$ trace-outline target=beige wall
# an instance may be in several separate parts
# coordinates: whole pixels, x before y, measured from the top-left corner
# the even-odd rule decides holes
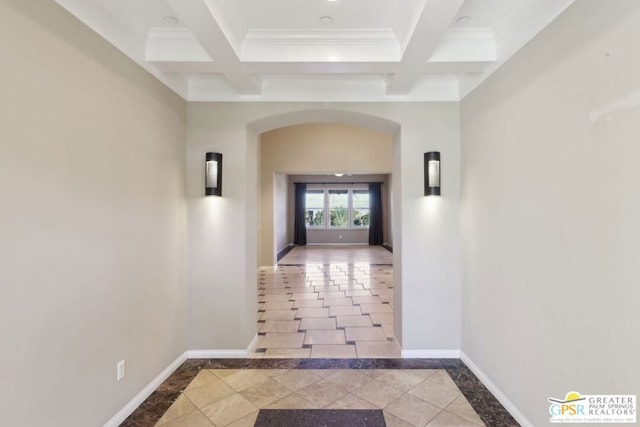
[[[186,103],[50,0],[0,1],[0,285],[2,292],[0,299],[0,424],[10,426],[100,426],[109,420],[186,349],[186,265],[185,158]],[[116,383],[116,362],[126,358],[127,375]]]
[[[640,56],[637,49],[640,38],[640,4],[635,0],[579,0],[461,104],[462,139],[463,331],[462,350],[521,412],[522,425],[548,425],[548,397],[563,397],[570,389],[586,394],[639,394],[640,374],[636,364],[640,356],[640,297],[638,257],[640,253],[640,143]]]
[[[189,103],[188,109],[187,187],[189,224],[189,349],[232,350],[234,355],[243,353],[256,333],[256,273],[258,246],[258,219],[256,213],[259,209],[257,172],[259,163],[260,135],[271,130],[303,123],[348,123],[393,135],[393,189],[394,299],[396,310],[395,333],[408,357],[457,357],[460,346],[460,299],[459,192],[459,107],[457,103]],[[203,197],[204,154],[207,150],[224,153],[224,185],[222,198]],[[442,152],[443,195],[439,197],[423,197],[423,152],[434,150]]]
[[[274,217],[273,178],[275,174],[318,174],[351,173],[358,174],[369,173],[390,173],[392,169],[392,138],[390,134],[353,125],[330,123],[311,123],[280,128],[264,133],[261,138],[260,182],[261,196],[260,234],[260,255],[259,260],[261,266],[270,266],[275,264],[278,250],[274,232]]]

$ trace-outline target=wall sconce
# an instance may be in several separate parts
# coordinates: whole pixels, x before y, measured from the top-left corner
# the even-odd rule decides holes
[[[221,196],[222,194],[222,153],[207,152],[206,154],[205,175],[205,193],[208,197],[210,195]]]
[[[428,152],[424,154],[424,192],[425,196],[436,195],[441,195],[440,163],[440,152]]]

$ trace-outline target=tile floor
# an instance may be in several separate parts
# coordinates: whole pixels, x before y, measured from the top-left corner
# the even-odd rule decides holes
[[[380,247],[297,247],[284,257],[275,271],[261,271],[259,281],[259,343],[257,352],[247,359],[191,359],[186,361],[133,412],[121,426],[130,427],[191,427],[254,426],[260,410],[286,409],[330,411],[341,427],[355,410],[383,411],[384,423],[390,427],[425,426],[474,426],[509,427],[518,425],[497,400],[459,359],[401,359],[399,347],[393,337],[393,283],[392,254]],[[291,422],[277,427],[300,427]]]
[[[393,281],[392,254],[381,247],[319,247],[308,246],[295,248],[281,260],[276,270],[260,270],[258,288],[258,332],[260,337],[254,358],[400,358],[400,348],[393,335]]]
[[[186,426],[201,427],[248,427],[254,425],[260,409],[382,409],[386,425],[390,427],[419,426],[474,426],[485,425],[444,369],[364,369],[358,370],[336,369],[202,369],[158,422],[155,426],[172,427]]]

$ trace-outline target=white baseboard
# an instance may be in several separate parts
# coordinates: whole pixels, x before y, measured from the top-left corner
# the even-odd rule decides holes
[[[240,349],[218,350],[214,349],[208,350],[190,350],[186,352],[188,359],[195,359],[238,358],[247,358],[254,352],[257,347],[259,337],[256,333],[246,349]]]
[[[439,349],[435,350],[401,350],[401,357],[409,359],[416,358],[435,359],[439,358],[452,359],[456,359],[460,358],[460,350],[450,349]]]
[[[137,408],[184,362],[187,358],[187,354],[186,352],[182,354],[166,368],[155,378],[111,419],[103,427],[117,427]]]
[[[182,354],[155,378],[137,395],[110,420],[103,427],[117,427],[137,408],[184,362],[188,359],[207,358],[246,358],[256,350],[260,336],[256,334],[246,349],[242,350],[189,350]]]
[[[515,419],[522,427],[534,427],[534,424],[529,421],[524,415],[489,378],[464,352],[460,352],[460,358],[496,398]]]

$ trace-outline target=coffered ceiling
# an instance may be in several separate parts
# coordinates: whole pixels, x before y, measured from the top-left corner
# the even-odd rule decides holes
[[[356,101],[448,101],[461,99],[561,13],[574,0],[55,0],[62,6],[175,91],[189,101],[319,101],[323,102]]]

